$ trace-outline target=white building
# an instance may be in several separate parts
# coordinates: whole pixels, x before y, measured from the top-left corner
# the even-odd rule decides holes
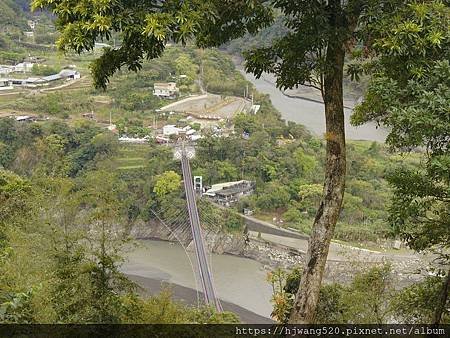
[[[178,135],[184,129],[179,128],[174,125],[165,125],[163,128],[163,135],[165,136]]]
[[[71,80],[76,79],[80,79],[81,77],[81,73],[75,70],[69,69],[64,69],[60,71],[59,74],[62,78],[65,78]]]
[[[21,62],[23,63],[18,63],[18,64],[14,66],[14,71],[17,72],[31,72],[34,64],[30,62]]]
[[[202,139],[203,137],[202,135],[194,134],[192,135],[190,135],[189,138],[190,140],[195,141]]]
[[[119,137],[119,142],[124,143],[130,143],[143,144],[148,143],[149,139],[150,141],[150,136],[146,136],[142,138],[138,138],[125,136]]]
[[[4,78],[0,78],[0,87],[8,87],[8,88],[12,86],[12,81],[9,79]]]
[[[16,116],[15,119],[17,122],[30,122],[34,120],[35,118],[31,116],[26,115],[22,115],[20,116]]]
[[[0,68],[0,75],[7,75],[14,72],[14,68],[13,66],[9,66],[1,65]]]
[[[155,83],[154,85],[154,89],[153,93],[154,95],[162,98],[174,99],[178,96],[179,90],[174,82],[170,82],[168,83]]]
[[[32,87],[41,86],[48,86],[52,82],[60,80],[65,80],[69,81],[71,80],[78,79],[82,76],[78,71],[66,69],[63,69],[62,71],[56,74],[51,75],[42,77],[15,78],[0,79],[0,87],[4,87],[11,86],[19,86],[17,85],[24,86]],[[18,69],[26,69],[28,63],[23,63],[18,65],[20,68]]]
[[[156,143],[161,144],[168,144],[170,141],[170,139],[162,136],[157,136],[155,137]]]
[[[241,180],[242,181],[228,182],[217,184],[212,185],[212,187],[203,194],[212,199],[217,203],[225,206],[229,206],[234,203],[238,201],[241,197],[246,196],[252,194],[255,188],[255,183],[251,181]]]

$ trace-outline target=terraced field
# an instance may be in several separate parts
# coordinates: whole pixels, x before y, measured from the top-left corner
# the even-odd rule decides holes
[[[115,159],[116,169],[119,170],[133,170],[138,169],[145,168],[148,149],[148,146],[143,144],[123,144],[120,148],[117,158]]]

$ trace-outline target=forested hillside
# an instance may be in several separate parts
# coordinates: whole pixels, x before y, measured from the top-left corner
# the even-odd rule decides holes
[[[274,312],[258,313],[281,323],[331,324],[450,323],[449,129],[450,67],[448,60],[450,9],[447,2],[404,0],[358,2],[354,9],[352,1],[156,1],[88,1],[77,7],[67,0],[34,0],[43,12],[30,14],[27,1],[0,0],[0,63],[18,79],[1,81],[0,99],[0,323],[102,323],[132,324],[139,323],[237,323],[241,308],[234,313],[203,305],[189,251],[198,246],[191,231],[196,199],[205,244],[215,255],[197,263],[204,266],[233,255],[242,264],[214,265],[226,273],[219,296],[227,303],[228,282],[237,278],[239,289],[263,281],[256,293]],[[246,58],[247,70],[257,75],[270,72],[281,89],[310,86],[323,98],[326,133],[313,135],[308,127],[284,120],[267,95],[261,94],[236,68],[230,53]],[[343,93],[352,79],[367,89],[354,111],[351,123],[375,122],[387,129],[386,143],[349,140]],[[151,250],[129,270],[123,267],[142,243],[154,245],[155,240],[166,242],[170,254],[176,244],[189,263],[174,264]],[[193,176],[201,176],[203,186],[186,207],[188,176],[183,177],[178,156],[185,149],[193,157],[188,164]],[[194,296],[174,300],[162,281],[191,290]],[[247,281],[234,275],[250,257],[253,268]],[[43,75],[58,74],[62,69],[74,77],[45,82]],[[25,60],[37,61],[30,70],[18,71],[12,66]],[[232,188],[209,194],[206,190],[219,183]],[[194,286],[181,284],[184,270],[194,279]],[[224,115],[213,115],[230,102],[238,103]],[[133,278],[149,281],[158,274],[156,289]],[[68,49],[58,54],[54,44],[60,35],[60,45]],[[58,33],[48,12],[59,16]],[[150,254],[159,265],[146,265]],[[178,234],[189,234],[180,241]]]
[[[288,29],[285,25],[284,21],[285,17],[280,13],[278,13],[274,22],[268,27],[263,29],[255,35],[248,34],[238,39],[231,41],[223,46],[228,52],[235,54],[241,54],[245,51],[249,50],[256,47],[263,47],[270,46],[271,42],[275,39],[279,38],[287,33]]]
[[[7,31],[13,27],[22,29],[26,28],[26,21],[27,15],[25,11],[29,8],[29,2],[25,0],[26,1],[12,0],[0,0],[0,27],[3,32]]]
[[[41,11],[30,12],[30,2],[26,0],[0,0],[0,63],[9,64],[15,64],[22,61],[29,56],[24,46],[28,44],[39,45],[48,47],[54,43],[57,37],[51,16],[47,12]],[[28,24],[28,20],[32,20],[36,26],[32,29]],[[33,31],[33,37],[27,37],[23,32],[30,32]]]

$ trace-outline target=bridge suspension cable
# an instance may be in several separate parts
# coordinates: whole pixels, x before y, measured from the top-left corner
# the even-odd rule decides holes
[[[186,198],[187,206],[191,228],[196,255],[197,259],[200,278],[206,303],[216,308],[217,311],[222,312],[222,307],[220,302],[217,298],[215,292],[212,275],[207,257],[206,251],[201,229],[199,215],[197,207],[191,170],[187,151],[183,142],[181,150],[181,162]]]
[[[151,211],[158,220],[167,228],[171,235],[172,236],[179,242],[183,249],[186,255],[191,267],[193,274],[196,287],[197,304],[199,305],[199,293],[197,288],[198,284],[198,281],[196,275],[196,271],[194,267],[194,265],[188,253],[187,249],[183,243],[177,235],[171,228],[171,227],[166,224],[156,212],[152,209],[150,209]]]

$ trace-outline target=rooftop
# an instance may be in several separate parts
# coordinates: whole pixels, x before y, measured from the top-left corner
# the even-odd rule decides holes
[[[51,75],[43,77],[41,78],[45,81],[53,81],[57,80],[62,79],[62,76],[59,74],[55,74]]]
[[[167,83],[154,83],[154,88],[158,88],[171,89],[176,89],[176,83],[174,82],[171,82]]]
[[[245,180],[240,180],[242,181],[227,182],[218,184],[211,185],[213,186],[205,193],[205,195],[214,196],[217,194],[224,195],[229,194],[227,195],[235,194],[239,192],[244,191],[253,186],[253,182]]]

